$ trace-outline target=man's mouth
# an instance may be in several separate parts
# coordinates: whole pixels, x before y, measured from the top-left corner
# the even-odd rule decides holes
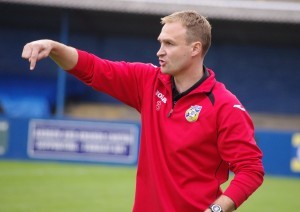
[[[159,63],[161,67],[162,65],[162,67],[165,66],[166,62],[166,61],[159,59]]]

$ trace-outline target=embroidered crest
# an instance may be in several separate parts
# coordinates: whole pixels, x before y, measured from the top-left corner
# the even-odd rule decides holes
[[[186,120],[190,122],[194,122],[198,120],[198,117],[200,112],[202,108],[202,106],[196,105],[194,106],[192,106],[186,111],[185,116]]]

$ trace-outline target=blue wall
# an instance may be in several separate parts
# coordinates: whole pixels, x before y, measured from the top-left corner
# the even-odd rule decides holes
[[[231,91],[236,94],[248,110],[252,112],[284,113],[289,114],[300,114],[300,48],[286,47],[252,46],[248,45],[220,44],[216,44],[211,47],[206,59],[206,66],[212,68],[216,73],[218,80],[224,82]],[[21,32],[25,39],[15,43],[19,33],[12,31],[0,31],[1,37],[6,35],[5,39],[0,39],[0,46],[4,49],[8,49],[7,54],[1,53],[0,74],[0,96],[18,93],[22,94],[39,93],[43,92],[52,105],[54,104],[56,92],[56,80],[57,68],[53,62],[49,60],[41,61],[34,72],[28,71],[28,62],[21,59],[20,55],[23,46],[27,41],[45,37],[41,32],[40,35],[30,36],[31,33]],[[120,60],[150,62],[157,64],[156,52],[158,49],[158,44],[155,38],[129,37],[108,36],[98,37],[74,34],[70,38],[70,44],[82,49],[90,51],[102,57],[113,60]],[[84,86],[80,83],[75,82],[73,78],[67,78],[75,86],[68,87],[70,91],[77,89],[74,95],[78,95],[82,100],[103,101],[115,102],[113,100]],[[32,88],[41,87],[41,82],[46,89],[42,90],[36,90]],[[54,40],[57,36],[52,36]]]
[[[299,25],[290,27],[278,25],[264,25],[265,33],[261,34],[262,25],[258,23],[249,23],[219,22],[215,20],[210,20],[213,24],[213,43],[205,61],[206,66],[212,68],[216,73],[218,80],[225,83],[228,88],[238,97],[250,112],[262,112],[282,114],[300,114],[300,42],[294,42],[292,38],[296,38],[295,33],[300,35]],[[21,108],[24,103],[25,109],[29,99],[36,98],[37,107],[46,108],[38,114],[28,112],[23,115],[34,115],[43,117],[52,114],[56,107],[57,85],[57,66],[49,59],[39,62],[35,71],[30,73],[28,61],[21,59],[22,48],[29,41],[45,38],[59,40],[61,31],[60,26],[62,20],[60,15],[66,12],[51,8],[5,5],[0,6],[0,102],[6,111],[14,115],[13,106],[8,102],[15,102]],[[112,60],[119,60],[148,62],[158,64],[156,55],[159,45],[156,39],[160,31],[159,17],[110,13],[90,11],[67,11],[69,15],[68,44],[91,52],[102,57]],[[67,76],[66,100],[85,101],[118,102],[105,94],[97,92],[77,81],[73,77]],[[295,28],[296,32],[290,31]]]
[[[208,54],[206,63],[210,66],[214,68],[218,79],[226,84],[229,89],[234,92],[250,111],[258,112],[277,113],[300,114],[300,48],[287,46],[243,45],[225,44],[214,45]]]

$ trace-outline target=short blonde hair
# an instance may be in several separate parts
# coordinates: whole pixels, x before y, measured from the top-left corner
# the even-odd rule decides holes
[[[179,11],[181,12],[176,12],[162,18],[161,19],[161,24],[171,23],[174,22],[180,22],[186,28],[187,32],[187,43],[191,43],[193,42],[200,41],[202,44],[203,51],[203,55],[205,55],[210,47],[211,43],[211,26],[207,19],[199,14],[195,11]]]

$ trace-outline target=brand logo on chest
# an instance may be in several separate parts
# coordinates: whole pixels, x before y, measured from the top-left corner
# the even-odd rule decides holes
[[[156,96],[164,103],[166,104],[167,100],[167,98],[163,95],[165,94],[163,94],[159,91],[157,89],[156,94]]]
[[[159,100],[157,100],[156,105],[156,110],[159,111],[163,102],[165,105],[167,101],[167,98],[163,95],[165,94],[162,94],[158,89],[155,94],[158,99],[159,97]]]

